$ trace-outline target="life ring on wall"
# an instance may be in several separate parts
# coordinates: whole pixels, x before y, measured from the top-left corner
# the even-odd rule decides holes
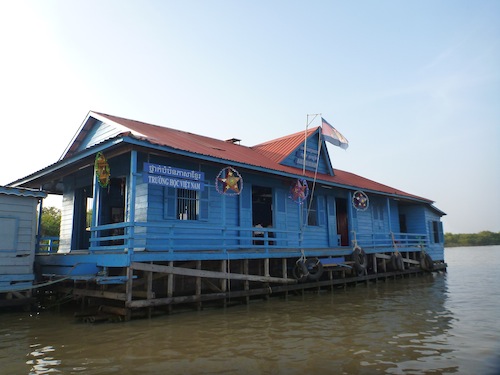
[[[426,271],[432,271],[434,267],[434,263],[431,257],[427,252],[423,251],[422,251],[420,255],[420,268]]]
[[[400,253],[395,253],[391,255],[391,260],[390,258],[392,269],[396,271],[403,271],[406,269],[405,268],[402,256]]]
[[[299,259],[292,270],[293,277],[299,281],[297,282],[303,282],[307,280],[308,272],[308,270],[303,260]]]
[[[303,282],[307,280],[315,281],[319,280],[322,275],[323,271],[323,266],[321,262],[320,262],[318,258],[310,258],[306,260],[299,259],[296,263],[292,271],[294,278],[298,280],[299,282]]]
[[[369,205],[369,199],[367,195],[362,191],[357,190],[353,193],[352,200],[352,204],[355,209],[359,211],[364,211],[368,209]]]
[[[323,271],[323,265],[319,260],[318,258],[310,258],[306,260],[305,265],[306,266],[308,271],[308,276],[307,274],[308,279],[314,281],[319,280],[322,275]]]
[[[291,185],[289,193],[289,198],[293,200],[296,204],[301,204],[305,202],[309,194],[309,188],[306,180],[304,179],[298,179]]]
[[[368,262],[368,259],[366,254],[362,248],[358,246],[356,246],[353,251],[352,256],[352,258],[354,262],[354,267],[358,274],[360,276],[365,274]]]

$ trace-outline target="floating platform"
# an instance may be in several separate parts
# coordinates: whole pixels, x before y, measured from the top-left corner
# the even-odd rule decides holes
[[[77,263],[72,269],[75,273],[70,272],[63,278],[54,274],[44,274],[45,281],[51,283],[51,287],[45,289],[43,296],[56,301],[76,301],[83,308],[74,315],[83,322],[117,321],[129,320],[135,317],[149,317],[161,313],[172,313],[176,307],[185,311],[186,307],[198,310],[204,306],[216,304],[222,306],[238,303],[247,304],[251,299],[285,295],[311,289],[332,288],[340,286],[346,287],[350,284],[365,283],[426,273],[446,271],[446,262],[429,262],[429,258],[420,250],[402,252],[370,253],[355,250],[349,256],[305,257],[299,252],[300,256],[289,258],[274,258],[170,261],[166,262],[152,261],[133,261],[127,266],[108,267],[104,269],[90,262]],[[66,259],[74,257],[61,255]]]

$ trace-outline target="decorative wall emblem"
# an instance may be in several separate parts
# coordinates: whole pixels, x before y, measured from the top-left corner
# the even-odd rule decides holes
[[[298,179],[291,185],[289,193],[289,198],[293,200],[295,203],[302,204],[307,198],[309,194],[309,190],[307,182],[305,179]]]
[[[362,191],[355,191],[352,198],[352,203],[354,207],[355,208],[360,211],[364,211],[368,208],[369,204],[369,199],[367,195]]]
[[[99,185],[104,188],[108,187],[110,179],[110,168],[108,162],[102,152],[98,152],[95,159],[95,166],[94,164],[95,171]]]
[[[221,170],[217,176],[215,181],[216,189],[220,194],[229,195],[239,195],[243,188],[243,180],[241,176],[234,168],[230,167],[226,167]]]

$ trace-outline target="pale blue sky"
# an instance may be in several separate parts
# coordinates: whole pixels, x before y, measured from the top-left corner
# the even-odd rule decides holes
[[[333,166],[436,201],[436,206],[448,214],[444,219],[446,232],[500,231],[500,1],[471,0],[411,1],[87,1],[0,1],[0,101],[3,135],[0,140],[1,173],[0,184],[6,184],[57,161],[90,109],[223,139],[236,137],[249,146],[305,129],[307,114],[320,113],[351,142],[347,150],[329,146]]]

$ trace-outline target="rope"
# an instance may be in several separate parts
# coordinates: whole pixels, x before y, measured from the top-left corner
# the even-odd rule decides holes
[[[352,230],[354,237],[353,241],[352,239],[353,245],[353,252],[357,249],[361,250],[361,248],[358,244],[356,235],[356,231],[354,230]]]
[[[229,300],[230,302],[231,288],[231,283],[230,272],[231,274],[230,268],[230,264],[229,251],[227,254],[227,287],[229,294]]]
[[[301,251],[301,257],[297,259],[296,264],[298,264],[300,262],[305,262],[306,260],[306,258],[305,253],[303,249],[299,250]]]
[[[391,230],[391,235],[393,246],[395,249],[394,254],[396,255],[400,254],[399,253],[396,243],[394,234]]]
[[[301,234],[302,232],[304,227],[305,227],[309,217],[314,196],[316,183],[319,164],[320,159],[322,142],[321,141],[321,132],[319,132],[317,158],[316,162],[315,171],[312,187],[310,191],[310,197],[309,202],[307,206],[306,217],[301,224]],[[305,157],[304,159],[304,167],[305,165]]]

